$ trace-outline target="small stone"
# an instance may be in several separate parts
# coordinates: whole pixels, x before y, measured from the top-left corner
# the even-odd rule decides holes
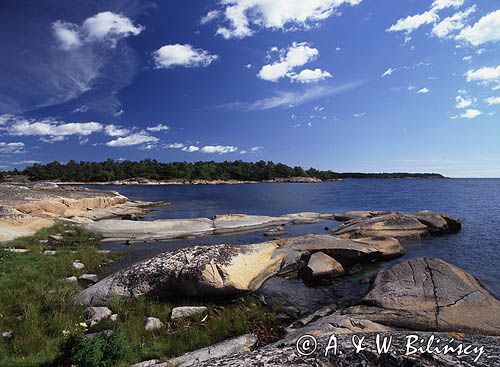
[[[41,244],[45,244],[48,243],[48,240],[46,239],[42,239],[44,240],[39,240],[40,245]]]
[[[160,319],[153,317],[147,317],[144,322],[144,329],[147,331],[152,331],[161,329],[165,327],[165,325]]]
[[[114,322],[118,320],[118,314],[113,314],[110,316],[110,320]]]
[[[363,271],[362,265],[358,263],[356,264],[348,270],[348,274],[351,275],[357,274]]]
[[[2,332],[1,335],[2,339],[9,340],[11,340],[13,336],[13,333],[10,331],[6,332]]]
[[[345,273],[344,269],[340,263],[331,257],[321,252],[317,252],[312,254],[306,266],[299,270],[299,274],[301,278],[307,281],[313,281],[325,279],[331,279],[339,276]]]
[[[79,270],[84,268],[86,266],[78,260],[76,260],[73,262],[73,266],[74,268]]]
[[[208,311],[207,307],[203,306],[180,306],[182,307],[177,307],[173,308],[171,314],[170,319],[173,320],[184,318],[191,317],[203,314],[208,312]]]
[[[8,249],[5,250],[8,251],[12,253],[24,253],[29,251],[28,249],[12,248]]]
[[[43,254],[48,255],[56,255],[57,253],[57,251],[53,250],[47,250],[43,251]]]
[[[109,317],[113,314],[112,313],[110,309],[106,307],[89,307],[84,310],[84,318],[85,322],[89,327],[93,327],[99,323],[100,321]]]
[[[85,281],[93,283],[97,283],[99,280],[98,276],[94,274],[83,274],[77,278],[79,279],[77,280]]]
[[[65,281],[70,282],[77,282],[78,280],[76,276],[73,276],[65,278]]]
[[[64,231],[64,235],[65,234],[69,236],[75,236],[79,233],[75,230],[68,230]]]
[[[100,254],[107,254],[111,253],[111,250],[98,250],[97,252]]]
[[[63,239],[62,235],[58,234],[54,234],[56,235],[49,235],[48,238],[48,242],[51,243],[55,244],[59,243],[64,240]]]

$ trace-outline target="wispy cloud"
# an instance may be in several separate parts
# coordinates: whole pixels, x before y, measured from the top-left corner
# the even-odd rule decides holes
[[[261,99],[251,102],[232,102],[215,107],[217,108],[248,111],[262,111],[277,108],[298,106],[306,103],[326,97],[351,91],[356,89],[363,85],[365,81],[358,81],[336,86],[318,86],[310,88],[297,92],[291,92],[277,91],[274,96]]]

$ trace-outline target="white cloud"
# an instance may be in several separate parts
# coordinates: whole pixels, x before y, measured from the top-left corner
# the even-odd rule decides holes
[[[114,118],[115,117],[118,117],[122,115],[125,111],[122,109],[120,109],[120,110],[113,113]]]
[[[473,5],[464,11],[455,13],[451,16],[444,19],[440,22],[434,25],[432,31],[432,35],[440,38],[444,38],[449,36],[453,32],[464,28],[467,19],[470,15],[476,11],[476,5]]]
[[[76,108],[71,112],[76,113],[84,113],[88,111],[88,107],[86,105],[82,105],[82,106]]]
[[[118,137],[123,136],[129,134],[130,130],[126,129],[112,124],[110,125],[105,126],[104,130],[107,135],[113,137]]]
[[[356,113],[352,115],[356,118],[362,117],[366,115],[366,112],[361,112],[363,113]]]
[[[459,115],[451,117],[452,119],[463,118],[469,119],[473,119],[483,114],[482,113],[482,112],[476,109],[467,109],[465,112]]]
[[[472,56],[470,55],[466,56],[465,56],[461,59],[464,61],[470,61],[472,60]]]
[[[107,11],[96,14],[86,19],[81,26],[71,23],[59,20],[53,23],[52,28],[54,36],[58,42],[59,46],[63,49],[68,50],[80,47],[85,43],[101,41],[109,41],[111,46],[115,47],[118,40],[134,35],[135,36],[142,32],[143,27],[139,25],[135,26],[130,19],[120,14]]]
[[[66,140],[66,136],[52,136],[48,137],[41,137],[39,140],[45,143],[49,143],[50,144],[58,142],[61,142]]]
[[[219,145],[215,146],[208,145],[201,148],[202,153],[221,154],[232,153],[237,151],[238,149],[237,147],[233,146],[223,146]]]
[[[167,144],[165,147],[169,149],[181,149],[185,147],[183,143],[169,143],[171,144]]]
[[[384,77],[392,75],[393,73],[396,69],[394,69],[391,67],[390,67],[380,76],[383,77]]]
[[[493,105],[500,104],[500,97],[489,97],[485,100],[489,105]]]
[[[182,151],[186,152],[190,152],[190,153],[194,152],[198,152],[200,149],[200,148],[196,146],[190,145],[191,146],[186,146],[182,148]]]
[[[0,153],[7,154],[24,153],[25,144],[21,142],[14,142],[8,143],[4,142],[0,142]]]
[[[292,80],[297,81],[301,83],[312,83],[317,82],[323,80],[327,78],[331,78],[333,76],[328,72],[317,68],[313,70],[309,69],[305,69],[300,72],[301,73],[296,74],[291,77]]]
[[[478,82],[482,84],[500,83],[500,64],[496,67],[484,67],[474,70],[472,69],[467,71],[465,75],[468,82]]]
[[[59,45],[62,49],[67,50],[80,47],[82,45],[82,41],[79,34],[78,26],[74,24],[62,21],[57,21],[52,24],[53,33]]]
[[[69,136],[73,135],[86,136],[103,130],[103,125],[97,122],[69,123],[61,122],[50,118],[39,120],[18,118],[14,118],[10,126],[8,126],[7,131],[9,135],[20,136],[49,136],[53,137],[60,136]]]
[[[96,14],[96,15],[85,20],[82,26],[82,30],[87,40],[94,41],[100,41],[107,40],[111,41],[114,46],[118,39],[138,35],[143,29],[141,25],[135,26],[130,19],[122,15],[107,11]]]
[[[158,124],[156,125],[151,127],[147,127],[147,130],[152,132],[156,132],[167,131],[171,128],[169,126],[162,124]]]
[[[260,111],[283,107],[292,107],[301,105],[325,97],[350,91],[360,87],[363,83],[362,81],[358,81],[334,87],[330,87],[316,86],[300,92],[276,92],[275,96],[261,99],[251,103],[239,102],[234,102],[225,104],[217,107],[220,108],[253,111]]]
[[[459,109],[463,109],[468,107],[472,105],[472,104],[476,102],[476,99],[468,96],[467,91],[462,89],[458,91],[458,94],[455,99],[456,101],[455,108]]]
[[[495,42],[500,41],[500,9],[486,15],[480,19],[472,26],[468,26],[462,30],[456,38],[460,40],[464,40],[475,46],[477,46],[489,42]]]
[[[214,10],[210,11],[204,16],[200,19],[200,23],[203,25],[210,23],[221,16],[221,12],[217,10]]]
[[[138,145],[146,143],[155,143],[159,141],[159,139],[155,137],[150,135],[143,131],[135,133],[125,137],[120,137],[114,140],[107,142],[106,145],[110,147],[121,147]]]
[[[248,69],[251,69],[252,68],[252,64],[246,64],[244,67]]]
[[[353,6],[359,4],[362,0],[313,0],[301,1],[279,0],[221,0],[220,2],[224,8],[225,19],[229,26],[219,26],[216,33],[227,39],[232,38],[242,38],[250,36],[254,33],[254,27],[261,27],[276,30],[281,30],[291,24],[291,29],[302,28],[308,28],[311,24],[315,24],[326,19],[336,12],[334,11],[344,4]]]
[[[431,9],[438,10],[444,9],[450,7],[458,8],[464,4],[465,0],[436,0],[431,4]]]
[[[426,87],[422,88],[415,93],[419,94],[426,94],[430,92],[431,91],[427,88]]]
[[[292,80],[304,83],[316,82],[332,76],[329,72],[318,69],[313,70],[309,69],[305,69],[295,74],[294,69],[315,60],[319,56],[319,51],[315,48],[311,47],[309,43],[305,42],[299,43],[295,42],[287,49],[280,49],[273,47],[268,54],[270,58],[272,52],[279,52],[279,60],[263,66],[257,75],[261,79],[275,82],[284,77],[288,77]]]
[[[218,59],[218,55],[213,55],[206,51],[201,49],[196,49],[192,46],[188,44],[185,45],[181,44],[177,44],[173,45],[166,45],[157,50],[153,54],[156,68],[170,68],[178,66],[187,67],[207,67],[214,61]]]
[[[422,25],[434,23],[439,20],[439,16],[435,12],[434,10],[430,10],[423,13],[410,16],[400,19],[393,25],[386,30],[392,32],[403,31],[408,34],[419,28]]]

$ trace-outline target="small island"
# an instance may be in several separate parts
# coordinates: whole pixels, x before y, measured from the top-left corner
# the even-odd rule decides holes
[[[313,183],[346,179],[393,178],[431,178],[444,179],[444,175],[433,173],[340,173],[329,170],[320,170],[313,168],[305,169],[298,166],[292,167],[282,163],[275,163],[271,161],[245,162],[240,160],[234,161],[216,162],[212,161],[163,163],[153,159],[146,159],[138,162],[128,161],[116,161],[109,159],[103,162],[77,162],[72,160],[65,164],[54,162],[46,164],[35,164],[20,171],[9,172],[10,175],[24,176],[33,181],[41,181],[48,180],[67,183],[80,183],[130,185],[202,184],[239,184],[261,182],[273,183],[271,182]]]

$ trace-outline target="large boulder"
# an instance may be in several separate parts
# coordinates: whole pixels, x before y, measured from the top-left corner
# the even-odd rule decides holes
[[[304,281],[313,282],[322,280],[331,279],[343,275],[345,271],[342,265],[337,261],[331,257],[322,252],[316,252],[310,256],[309,260],[306,266],[299,270],[299,274]]]
[[[347,313],[389,326],[414,330],[419,330],[467,332],[475,332],[492,335],[500,335],[500,302],[479,284],[474,277],[462,270],[440,259],[428,258],[420,258],[401,262],[388,269],[381,271],[375,278],[372,289],[362,300],[359,305],[349,309]]]
[[[111,275],[81,292],[77,297],[78,303],[96,305],[109,303],[113,297],[124,298],[132,298],[142,296],[154,296],[162,298],[197,297],[215,296],[232,297],[258,289],[265,280],[278,272],[283,255],[274,253],[278,246],[276,242],[266,242],[258,244],[241,246],[225,245],[201,246],[186,248],[171,252],[164,253],[152,258],[139,262],[128,268]]]

